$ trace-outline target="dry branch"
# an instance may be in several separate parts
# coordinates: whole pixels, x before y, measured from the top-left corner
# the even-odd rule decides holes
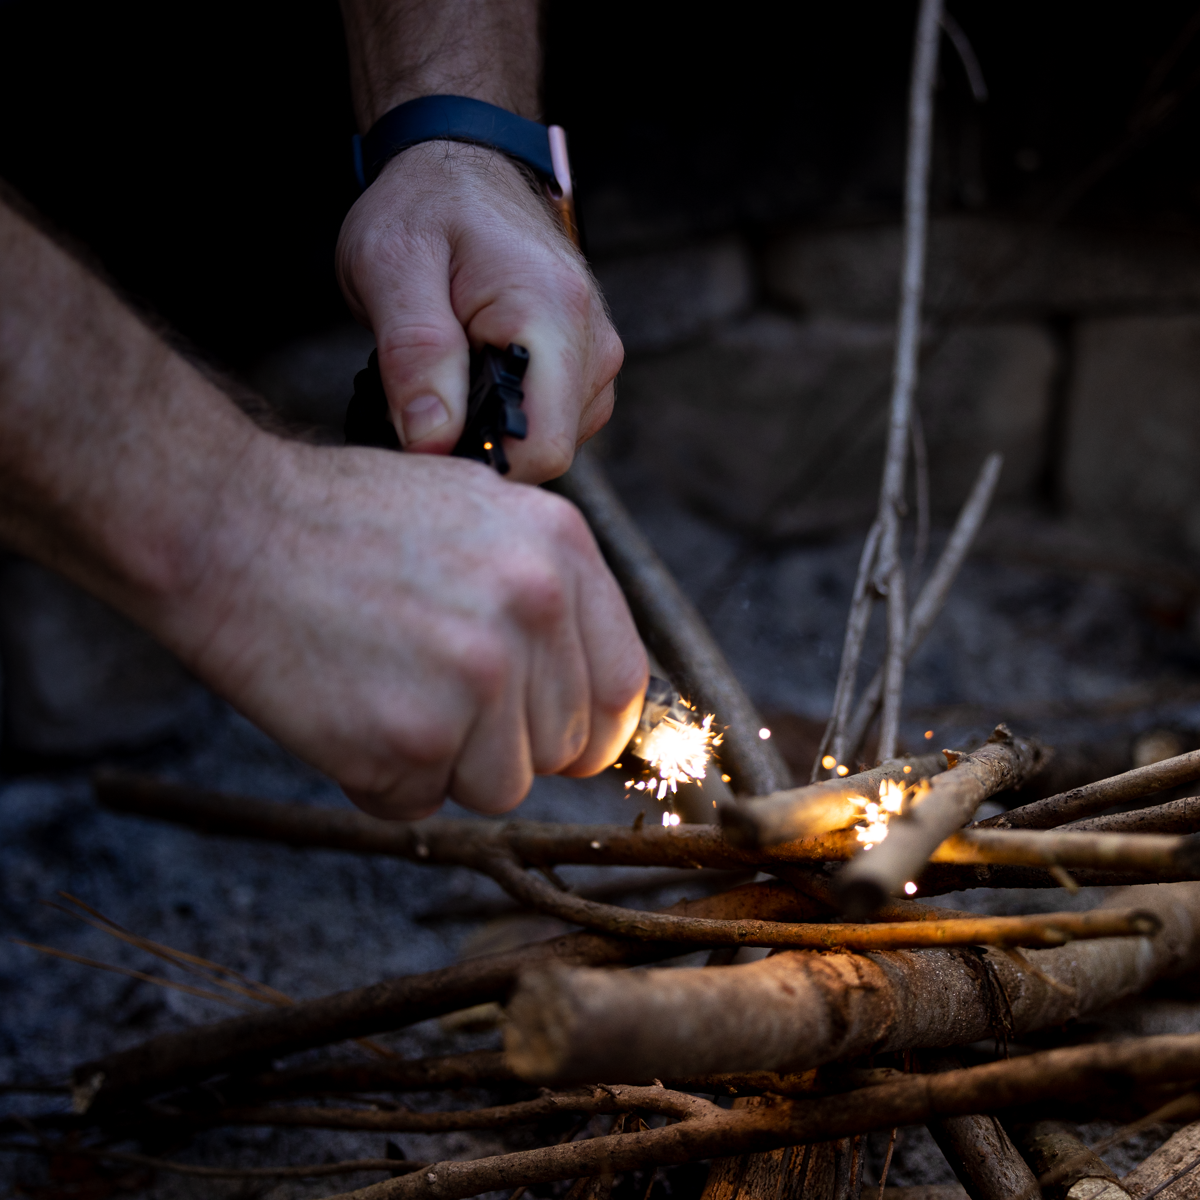
[[[695,826],[663,827],[649,824],[637,831],[623,826],[558,825],[532,822],[428,821],[417,823],[385,822],[351,810],[295,805],[203,790],[143,777],[107,772],[95,777],[98,799],[111,810],[167,820],[207,833],[263,839],[295,846],[392,855],[428,865],[456,864],[488,869],[486,860],[507,849],[527,865],[542,866],[570,863],[687,868],[747,869],[850,859],[860,848],[854,832],[842,830],[788,842],[755,852],[732,845],[719,828]],[[954,859],[948,852],[920,878],[925,893],[983,886],[1045,887],[1057,885],[1045,871],[1003,867],[951,867]],[[495,868],[518,895],[518,901],[602,928],[623,928],[631,936],[641,936],[626,923],[631,910],[606,905],[569,915],[561,907],[562,893],[541,888],[513,872],[510,864]],[[1081,883],[1121,885],[1138,880],[1113,868],[1081,879]],[[1192,878],[1191,866],[1161,867],[1153,875],[1164,882]],[[871,779],[876,771],[848,779]],[[989,823],[979,823],[972,831],[989,828]]]
[[[839,873],[838,886],[847,914],[858,918],[873,912],[887,896],[895,895],[919,875],[939,843],[971,819],[980,802],[999,791],[1021,785],[1039,769],[1044,760],[1044,751],[1036,743],[1014,738],[1005,726],[999,725],[985,746],[956,760],[952,769],[934,777],[908,810],[891,819],[884,842],[860,854]]]
[[[1200,832],[1200,797],[1185,797],[1159,805],[1075,822],[1064,827],[1064,832],[1167,833],[1183,834]]]
[[[1126,803],[1200,778],[1200,750],[1187,753],[1064,792],[1009,811],[979,823],[982,828],[1013,828],[1046,829],[1091,816],[1117,804]]]
[[[620,501],[598,465],[587,452],[578,454],[570,471],[555,483],[555,488],[582,510],[629,604],[641,636],[683,694],[704,712],[715,712],[719,724],[727,728],[718,754],[736,792],[752,795],[765,794],[791,785],[790,773],[774,742],[757,737],[762,721],[705,624]]]
[[[803,948],[888,949],[935,945],[999,944],[1029,946],[1057,945],[1070,938],[1142,935],[1156,932],[1152,916],[1144,913],[1056,914],[1049,916],[970,918],[933,923],[926,921],[868,925],[789,922],[757,919],[721,920],[633,911],[590,901],[556,889],[523,869],[512,857],[495,854],[478,864],[514,897],[543,912],[596,931],[624,937],[708,946],[755,946],[773,948]],[[1124,835],[1078,835],[1090,844],[1106,836],[1128,841]],[[1158,839],[1173,844],[1187,839]],[[1182,861],[1186,856],[1179,850],[1175,856]]]
[[[1014,1200],[1029,1191],[1031,1197],[1037,1193],[1037,1180],[1002,1125],[993,1115],[973,1114],[961,1116],[936,1118],[927,1123],[928,1129],[971,1200]],[[937,1071],[961,1069],[961,1062],[952,1058],[939,1056],[927,1064]]]
[[[1012,1126],[1012,1136],[1041,1182],[1041,1194],[1050,1200],[1103,1200],[1127,1200],[1127,1194],[1117,1182],[1117,1177],[1110,1167],[1082,1141],[1075,1127],[1066,1122],[1055,1120],[1043,1120],[1030,1124],[1020,1124]],[[1027,1193],[1031,1200],[1039,1194],[1037,1186],[1013,1193],[1009,1200],[1016,1200],[1019,1195]]]
[[[1003,456],[994,452],[987,457],[933,571],[921,590],[910,615],[905,642],[905,660],[906,664],[924,642],[944,604],[955,579],[987,513],[1003,464]],[[858,702],[845,734],[845,756],[852,761],[859,750],[870,726],[878,712],[883,696],[884,670],[880,667]]]
[[[737,847],[754,850],[849,827],[861,818],[863,808],[852,800],[875,799],[884,779],[910,784],[947,770],[946,758],[940,754],[893,760],[859,774],[824,781],[723,807],[720,811],[721,824],[726,837]]]
[[[732,847],[714,826],[683,826],[668,828],[648,823],[638,830],[616,825],[569,825],[520,821],[463,821],[434,819],[418,822],[389,822],[349,809],[287,804],[227,793],[215,792],[124,773],[99,772],[92,779],[98,802],[113,811],[168,821],[210,834],[254,838],[295,846],[389,855],[428,865],[476,866],[479,856],[499,848],[511,851],[522,863],[531,866],[578,864],[696,868],[710,865],[729,870],[757,866],[762,857]]]
[[[936,1075],[913,1075],[858,1091],[811,1100],[777,1099],[769,1105],[739,1109],[697,1109],[697,1115],[666,1127],[465,1162],[443,1162],[399,1180],[385,1181],[329,1200],[456,1200],[503,1188],[685,1162],[695,1158],[719,1157],[841,1137],[944,1117],[996,1111],[1049,1099],[1092,1099],[1121,1096],[1140,1086],[1200,1079],[1200,1035],[1137,1039],[1131,1042],[1071,1047]]]
[[[523,970],[537,963],[557,962],[571,965],[614,966],[649,962],[683,953],[691,947],[659,943],[644,943],[578,932],[501,954],[487,955],[435,971],[395,979],[299,1003],[290,1008],[256,1013],[159,1036],[129,1049],[83,1065],[74,1072],[76,1111],[114,1104],[311,1047],[390,1030],[474,1005],[505,999]],[[684,915],[719,916],[734,919],[749,915],[795,912],[798,901],[793,890],[782,884],[749,884],[718,896],[678,903],[668,911]]]
[[[1127,833],[1103,831],[1037,831],[970,828],[952,835],[939,845],[929,859],[935,863],[978,863],[1035,866],[1060,866],[1070,869],[1113,870],[1161,874],[1184,873],[1193,877],[1200,873],[1200,835],[1175,836],[1146,833]]]
[[[1142,905],[1162,919],[1163,931],[1153,939],[1106,939],[1029,953],[1027,961],[1001,951],[947,950],[900,951],[872,954],[785,952],[746,966],[614,974],[606,971],[560,968],[527,971],[510,1005],[505,1045],[515,1071],[529,1080],[562,1082],[601,1077],[612,1061],[622,1062],[622,1075],[632,1079],[745,1070],[800,1070],[859,1054],[954,1045],[1054,1025],[1142,990],[1157,977],[1188,967],[1200,959],[1200,885],[1130,888],[1120,901]]]
[[[545,1092],[536,1099],[505,1105],[470,1110],[423,1112],[344,1107],[317,1107],[290,1105],[221,1108],[200,1118],[205,1124],[316,1128],[386,1132],[431,1133],[473,1130],[495,1130],[540,1121],[563,1113],[604,1114],[639,1110],[677,1118],[689,1116],[695,1111],[694,1096],[658,1087],[617,1089],[591,1088],[559,1093]]]

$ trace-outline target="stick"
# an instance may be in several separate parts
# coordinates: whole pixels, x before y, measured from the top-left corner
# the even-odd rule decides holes
[[[1038,1183],[1044,1181],[1042,1193],[1049,1200],[1064,1200],[1075,1184],[1084,1181],[1096,1181],[1085,1193],[1096,1200],[1122,1200],[1127,1194],[1116,1181],[1116,1175],[1106,1163],[1080,1139],[1077,1129],[1065,1121],[1044,1120],[1029,1124],[1016,1124],[1011,1127],[1012,1136],[1040,1180],[1022,1190],[1032,1198],[1038,1195]],[[1017,1200],[1015,1192],[1008,1200]],[[1057,1169],[1067,1165],[1067,1170]]]
[[[1064,827],[1064,831],[1096,831],[1122,833],[1192,833],[1200,831],[1200,797],[1185,797],[1156,806],[1075,822]]]
[[[626,510],[590,453],[579,453],[570,471],[555,483],[555,489],[581,509],[627,599],[642,638],[682,692],[698,709],[714,713],[726,732],[718,754],[736,792],[755,796],[790,786],[791,775],[776,745],[757,736],[763,723],[708,628]]]
[[[1093,815],[1117,804],[1129,802],[1200,778],[1200,750],[1190,752],[1040,800],[979,823],[983,828],[1012,828],[1045,829]]]
[[[911,80],[904,211],[904,245],[892,399],[888,441],[880,493],[879,519],[883,525],[876,579],[885,580],[888,609],[888,637],[879,746],[880,759],[895,758],[906,653],[907,608],[905,602],[905,577],[898,550],[913,396],[916,388],[927,235],[929,179],[942,0],[922,0],[918,15]]]
[[[511,1084],[522,1085],[501,1051],[479,1051],[404,1062],[329,1062],[271,1072],[222,1084],[221,1095],[238,1099],[276,1095],[291,1095],[418,1092]],[[779,1095],[805,1095],[815,1090],[814,1073],[743,1072],[667,1079],[665,1085],[675,1090],[727,1095],[771,1093]]]
[[[1200,874],[1200,835],[1176,836],[1141,833],[1063,830],[1054,832],[971,828],[951,835],[936,848],[929,861],[941,863],[985,863],[1144,872],[1154,874],[1185,873],[1194,877]]]
[[[855,586],[831,718],[817,756],[818,764],[827,747],[839,763],[849,757],[846,731],[865,633],[876,593],[888,598],[888,641],[883,690],[884,702],[879,751],[881,760],[894,758],[903,680],[907,618],[903,569],[898,550],[913,396],[916,386],[927,225],[929,167],[933,124],[933,95],[936,78],[941,0],[922,0],[917,20],[910,91],[905,187],[903,263],[888,435],[877,516],[864,549]]]
[[[105,1107],[155,1093],[177,1085],[316,1046],[390,1030],[478,1004],[506,999],[521,971],[537,963],[557,962],[578,965],[612,966],[651,962],[685,952],[689,948],[663,943],[642,943],[585,933],[567,935],[508,952],[484,956],[438,970],[391,980],[297,1004],[290,1008],[259,1012],[181,1031],[159,1035],[129,1049],[82,1065],[73,1072],[75,1111],[88,1112],[93,1105]],[[681,914],[735,918],[796,904],[794,892],[784,885],[750,884],[720,896],[681,902],[668,910]]]
[[[777,1099],[772,1105],[749,1109],[705,1111],[667,1127],[462,1162],[443,1162],[399,1180],[386,1181],[328,1200],[457,1200],[502,1188],[618,1172],[821,1141],[943,1117],[993,1111],[1037,1101],[1123,1095],[1138,1086],[1200,1078],[1200,1035],[1143,1038],[1132,1042],[1071,1047],[936,1075],[915,1075],[845,1094],[812,1100]]]
[[[1037,1191],[1037,1181],[1005,1130],[993,1116],[971,1115],[938,1118],[927,1122],[928,1129],[972,1200],[1009,1200],[1030,1190]],[[962,1062],[950,1056],[936,1055],[928,1063],[929,1068],[939,1072],[962,1069]]]
[[[743,1070],[801,1070],[860,1054],[953,1045],[1047,1027],[1140,991],[1161,975],[1200,960],[1200,884],[1126,889],[1120,900],[1153,910],[1163,922],[1163,933],[1152,939],[1105,939],[1028,953],[1029,970],[1002,952],[933,950],[870,954],[784,952],[745,966],[622,973],[567,968],[533,969],[525,973],[508,1009],[506,1048],[511,1065],[523,1078],[552,1084],[601,1077],[611,1062],[620,1061],[624,1077],[634,1079]]]
[[[591,1088],[557,1093],[545,1092],[536,1099],[474,1110],[419,1112],[405,1110],[391,1111],[345,1107],[336,1108],[287,1105],[252,1107],[229,1107],[198,1115],[198,1120],[207,1125],[239,1125],[423,1133],[502,1129],[535,1122],[564,1113],[604,1114],[640,1110],[680,1119],[695,1112],[695,1097],[658,1086],[646,1088],[623,1087],[619,1089]]]
[[[1044,751],[1035,743],[1014,739],[1005,725],[997,726],[986,746],[956,761],[952,769],[931,779],[924,794],[916,799],[908,813],[901,813],[890,821],[886,839],[869,851],[861,853],[844,868],[837,879],[846,914],[860,918],[874,911],[888,895],[895,895],[919,875],[937,845],[971,818],[981,801],[1006,788],[1019,786],[1034,774],[1044,762]]]
[[[740,848],[754,850],[849,827],[862,818],[862,805],[855,800],[878,798],[880,784],[885,780],[913,783],[948,769],[945,756],[938,754],[894,760],[855,775],[832,779],[721,807],[719,813],[722,830],[729,841]]]
[[[932,574],[921,589],[910,616],[906,641],[905,662],[909,661],[923,643],[941,610],[989,508],[1003,463],[1003,456],[995,452],[986,458]],[[884,669],[879,668],[859,701],[846,733],[847,758],[854,759],[879,708],[883,692]]]
[[[636,830],[618,825],[571,825],[516,821],[462,821],[434,819],[418,822],[384,821],[350,809],[285,804],[249,797],[203,790],[149,778],[115,772],[98,772],[92,779],[98,802],[113,811],[170,821],[205,833],[261,839],[288,845],[395,856],[428,865],[474,865],[480,854],[499,846],[508,849],[529,867],[574,864],[694,868],[715,865],[728,869],[757,867],[761,857],[732,847],[715,827],[685,826],[670,828],[648,824]]]

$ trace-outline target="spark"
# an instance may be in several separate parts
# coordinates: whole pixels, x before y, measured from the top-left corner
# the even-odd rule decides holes
[[[727,774],[722,774],[721,777],[722,782],[728,783],[731,782],[731,776]],[[715,800],[714,805],[715,807]]]
[[[664,812],[662,818],[662,823],[664,827],[671,827],[678,826],[682,820],[678,814],[668,812]]]
[[[839,764],[836,768],[836,774],[840,777],[844,777],[849,774],[849,768],[843,764]]]
[[[878,799],[873,801],[863,797],[847,797],[851,802],[861,807],[865,824],[855,825],[856,838],[867,850],[886,839],[890,817],[900,812],[903,805],[904,788],[895,781],[886,779],[881,782]]]
[[[651,771],[657,772],[658,779],[640,782],[634,785],[637,790],[655,790],[657,800],[663,800],[668,792],[675,793],[680,783],[699,782],[705,778],[711,750],[722,741],[712,728],[714,715],[710,713],[697,724],[664,717],[645,738],[639,753]]]
[[[910,896],[915,895],[918,889],[916,883],[912,881],[905,882],[904,889],[905,893]]]
[[[771,737],[771,732],[769,728],[763,727],[758,732],[759,739],[766,740]]]
[[[934,730],[926,730],[923,737],[927,740],[931,740],[934,735]]]
[[[821,767],[827,770],[832,770],[838,765],[834,756],[830,754],[825,754],[821,760]]]

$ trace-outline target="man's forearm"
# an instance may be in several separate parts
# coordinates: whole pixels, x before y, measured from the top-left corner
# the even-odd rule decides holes
[[[150,330],[96,278],[9,207],[0,202],[0,542],[66,574],[141,620],[164,595],[191,585],[189,577],[203,570],[200,547],[218,519],[227,485],[244,451],[263,436],[224,396]]]
[[[540,119],[541,44],[538,0],[342,0],[356,115],[360,131],[365,132],[386,110],[416,97],[434,94],[462,95],[492,103],[531,119]]]

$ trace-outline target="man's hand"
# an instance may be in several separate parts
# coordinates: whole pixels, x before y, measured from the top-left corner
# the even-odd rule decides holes
[[[535,772],[595,773],[619,753],[637,721],[647,673],[645,656],[623,599],[579,513],[564,501],[463,460],[287,442],[255,427],[221,392],[138,321],[106,288],[24,220],[0,203],[0,542],[65,574],[141,623],[213,688],[296,754],[334,777],[360,805],[381,815],[412,818],[432,812],[447,794],[480,811],[499,812],[520,802]]]
[[[514,479],[537,483],[556,477],[568,468],[576,448],[608,421],[623,351],[586,264],[564,235],[550,207],[513,163],[498,152],[460,143],[438,142],[414,146],[393,159],[355,205],[344,224],[337,252],[338,277],[354,313],[376,334],[382,378],[397,431],[407,450],[448,454],[464,427],[470,346],[516,342],[531,351],[531,365],[524,384],[529,437],[506,444]],[[419,96],[439,93],[469,96],[538,120],[541,61],[537,0],[342,0],[357,118],[363,134],[388,109]]]
[[[483,465],[370,450],[334,451],[264,439],[244,467],[250,491],[224,533],[211,540],[215,562],[191,595],[165,607],[160,630],[194,671],[286,746],[335,778],[359,806],[381,817],[413,819],[433,812],[447,795],[482,813],[506,812],[527,794],[534,774],[593,775],[621,752],[638,720],[647,677],[646,660],[626,605],[577,509],[533,487],[504,482]]]
[[[445,455],[453,448],[465,425],[470,345],[516,343],[530,350],[531,364],[524,385],[529,438],[505,443],[514,479],[537,483],[565,473],[577,446],[598,431],[609,418],[623,352],[584,260],[564,236],[549,207],[503,154],[458,142],[420,144],[392,160],[347,216],[338,245],[338,276],[355,315],[375,331],[383,382],[397,430],[406,449]]]

